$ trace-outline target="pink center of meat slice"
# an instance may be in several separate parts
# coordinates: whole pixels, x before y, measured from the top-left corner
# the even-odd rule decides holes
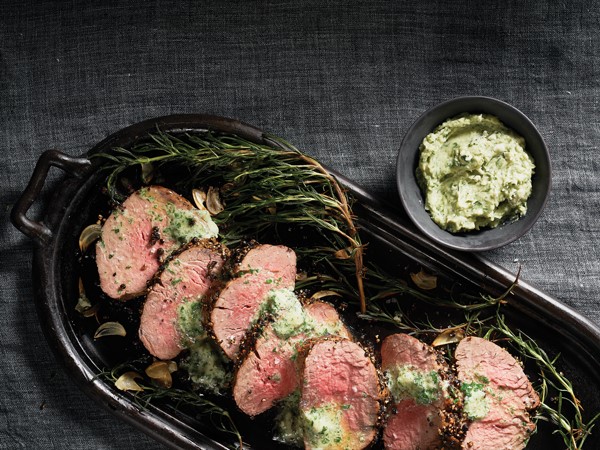
[[[146,188],[145,195],[139,192],[133,193],[123,204],[121,209],[114,210],[102,227],[102,241],[96,245],[96,256],[101,285],[104,292],[112,298],[128,298],[144,294],[147,283],[154,275],[161,264],[160,252],[164,252],[162,260],[179,245],[162,231],[169,225],[165,207],[170,203],[181,209],[193,209],[192,205],[184,199],[171,191],[160,187]],[[153,237],[154,226],[159,232],[159,240]]]
[[[254,351],[249,353],[238,371],[234,388],[234,397],[241,410],[252,416],[262,413],[272,407],[274,403],[290,394],[300,386],[300,377],[299,370],[301,362],[298,357],[298,348],[307,339],[315,336],[303,334],[296,335],[286,339],[282,339],[274,332],[272,324],[269,324],[257,341]],[[315,322],[331,329],[339,329],[338,335],[347,338],[351,336],[343,324],[340,328],[340,319],[334,307],[319,301],[305,307],[306,312]]]
[[[294,284],[289,278],[283,278],[277,273],[265,270],[259,270],[255,272],[248,272],[230,282],[219,296],[212,313],[212,320],[214,333],[228,357],[233,359],[238,353],[240,344],[246,333],[258,317],[261,307],[267,299],[269,293],[272,289],[293,288]]]
[[[365,439],[365,446],[374,438],[379,406],[378,400],[379,394],[378,376],[375,367],[360,346],[350,341],[325,341],[317,343],[311,350],[305,361],[304,377],[301,406],[304,410],[329,404],[339,405],[342,414],[343,422],[347,428],[347,437],[358,442]]]
[[[437,448],[436,445],[440,443],[439,428],[441,424],[441,419],[439,407],[433,404],[423,405],[418,405],[412,400],[405,400],[395,405],[395,410],[387,420],[384,432],[384,441],[386,450],[404,450],[418,448],[426,449],[433,448]]]
[[[285,341],[280,340],[273,331],[272,327],[268,327],[257,343],[255,351],[248,354],[247,358],[240,368],[236,376],[236,383],[234,387],[234,397],[239,407],[246,413],[252,416],[262,413],[273,406],[274,402],[283,398],[292,393],[299,385],[299,376],[296,365],[292,358],[296,351],[296,344],[301,338],[296,337]]]
[[[140,325],[140,338],[151,354],[161,359],[170,359],[178,355],[182,348],[182,338],[179,331],[178,322],[179,307],[186,301],[199,302],[209,292],[213,285],[213,280],[207,271],[210,266],[212,275],[219,273],[224,260],[217,254],[207,249],[192,247],[170,262],[160,276],[160,282],[153,286],[145,302]]]
[[[517,450],[524,448],[531,433],[535,428],[526,410],[539,404],[539,399],[519,364],[506,350],[487,340],[476,337],[468,337],[459,343],[456,353],[458,376],[462,382],[477,382],[485,384],[486,397],[489,402],[489,410],[486,416],[473,422],[469,427],[463,445],[465,449],[474,450],[492,448]]]

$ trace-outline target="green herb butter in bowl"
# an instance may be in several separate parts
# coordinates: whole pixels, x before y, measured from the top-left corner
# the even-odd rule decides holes
[[[402,143],[398,158],[397,179],[401,200],[408,215],[418,228],[436,242],[458,250],[482,251],[499,247],[516,239],[529,230],[544,208],[550,188],[551,170],[548,152],[541,135],[525,115],[506,103],[487,97],[462,97],[441,104],[423,114],[411,127]]]

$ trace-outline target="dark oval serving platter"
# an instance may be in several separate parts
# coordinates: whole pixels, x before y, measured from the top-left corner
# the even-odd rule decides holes
[[[167,404],[140,406],[131,395],[117,390],[113,385],[97,375],[121,359],[123,349],[93,340],[94,328],[83,322],[74,307],[78,297],[78,279],[82,268],[77,242],[82,228],[98,219],[99,205],[106,201],[99,188],[103,176],[96,162],[90,162],[89,155],[101,152],[110,152],[113,147],[129,147],[158,129],[170,133],[212,131],[236,134],[251,141],[276,147],[281,145],[255,127],[231,119],[202,115],[175,115],[145,121],[119,131],[98,144],[84,157],[74,158],[56,151],[48,151],[41,156],[28,186],[13,209],[11,218],[16,227],[35,241],[33,264],[33,285],[39,318],[49,344],[73,380],[85,393],[118,416],[170,447],[184,449],[225,449],[232,439],[216,430],[207,420],[195,418],[193,412],[177,410]],[[401,212],[381,202],[342,175],[332,172],[356,200],[354,208],[364,241],[369,243],[368,258],[385,263],[392,273],[404,274],[423,267],[467,291],[498,297],[514,283],[515,275],[477,255],[446,249],[428,240],[416,231]],[[575,391],[585,407],[585,420],[589,420],[600,408],[600,329],[573,310],[523,281],[518,281],[503,310],[511,326],[523,330],[551,355],[560,354],[560,370],[572,380]],[[277,448],[263,419],[251,420],[233,411],[234,418],[249,448]],[[34,221],[27,217],[28,210],[43,190],[47,172],[53,166],[63,169],[67,174],[52,193],[43,221]],[[563,442],[546,423],[540,422],[539,430],[531,439],[528,449],[561,448]],[[592,433],[586,442],[586,448],[600,448],[600,433]],[[227,399],[222,398],[223,405],[235,409]],[[365,334],[375,332],[366,325]]]

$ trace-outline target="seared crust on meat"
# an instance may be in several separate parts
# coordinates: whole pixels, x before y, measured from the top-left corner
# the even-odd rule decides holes
[[[147,283],[155,274],[166,258],[182,244],[167,231],[175,214],[201,214],[193,205],[184,198],[169,189],[159,186],[151,186],[140,189],[129,196],[122,205],[114,210],[102,226],[101,238],[96,245],[96,261],[102,290],[111,298],[125,300],[145,294],[147,290]],[[188,220],[196,220],[193,216]]]
[[[213,335],[226,354],[231,360],[236,358],[242,341],[257,319],[270,291],[274,289],[293,289],[295,284],[296,266],[296,256],[293,250],[285,246],[273,245],[258,245],[248,251],[237,266],[237,276],[228,282],[214,302],[210,316],[210,323]]]
[[[228,254],[228,250],[213,240],[200,240],[189,244],[172,256],[155,278],[143,307],[139,331],[140,340],[152,355],[160,359],[172,359],[183,349],[184,332],[180,326],[180,307],[195,308],[194,320],[198,322],[193,327],[201,331],[204,327],[204,302],[221,284],[221,271]],[[197,336],[187,336],[191,341]]]
[[[324,338],[313,341],[305,357],[300,408],[305,423],[304,434],[305,448],[339,449],[344,448],[360,450],[369,446],[377,436],[382,400],[382,390],[377,370],[368,352],[359,344],[346,339],[334,338]]]
[[[468,429],[462,445],[463,449],[473,450],[494,448],[500,450],[519,450],[525,447],[535,427],[529,416],[528,411],[539,406],[540,400],[518,362],[504,349],[492,342],[478,337],[467,337],[458,344],[455,354],[458,378],[462,381],[463,389],[468,392],[478,391],[480,416],[474,418]],[[469,394],[465,394],[465,408],[468,412]]]

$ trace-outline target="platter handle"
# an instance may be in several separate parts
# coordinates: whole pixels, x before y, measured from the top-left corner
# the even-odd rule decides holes
[[[40,245],[44,245],[50,242],[52,235],[52,231],[41,221],[35,221],[28,218],[27,213],[30,208],[39,195],[44,186],[49,171],[51,167],[56,167],[61,169],[71,176],[80,177],[88,173],[92,166],[90,160],[86,158],[78,158],[69,156],[57,150],[47,150],[40,157],[36,165],[30,180],[27,186],[13,207],[11,213],[11,221],[16,228],[30,238]]]

